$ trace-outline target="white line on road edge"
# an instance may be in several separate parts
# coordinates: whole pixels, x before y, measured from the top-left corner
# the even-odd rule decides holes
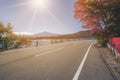
[[[93,44],[94,43],[91,43],[88,49],[87,50],[87,51],[80,65],[79,66],[79,67],[72,80],[78,80],[79,77],[83,67],[87,58],[89,52]]]
[[[47,54],[51,52],[53,52],[63,49],[65,47],[60,47],[62,48],[59,48],[49,51],[41,53],[42,54],[35,55],[36,57],[41,56]]]

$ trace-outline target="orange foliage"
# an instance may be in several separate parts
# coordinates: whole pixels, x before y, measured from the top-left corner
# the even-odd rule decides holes
[[[93,10],[95,9],[92,9],[88,8],[87,3],[88,0],[77,0],[74,6],[75,10],[74,16],[75,18],[80,20],[80,21],[84,23],[83,28],[93,28],[100,25],[99,24],[100,19],[93,14],[90,13],[95,11]],[[99,1],[101,0],[96,0]]]

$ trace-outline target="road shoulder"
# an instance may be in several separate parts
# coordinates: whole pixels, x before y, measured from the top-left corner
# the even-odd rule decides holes
[[[115,80],[120,80],[120,59],[116,59],[114,55],[111,53],[110,49],[101,47],[96,44],[96,47],[99,51],[104,62],[110,71]]]
[[[88,80],[89,77],[89,80],[114,80],[114,79],[110,73],[109,69],[107,68],[105,64],[101,58],[101,54],[100,56],[99,52],[95,46],[92,46],[92,47],[89,53],[88,57],[86,61],[83,69],[80,76],[79,75],[79,80]]]

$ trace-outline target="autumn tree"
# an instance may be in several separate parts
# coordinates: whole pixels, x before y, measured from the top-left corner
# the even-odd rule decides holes
[[[14,34],[12,30],[14,29],[12,29],[13,27],[11,23],[9,23],[5,26],[6,25],[3,25],[2,21],[0,24],[0,49],[5,50],[13,48],[16,48],[23,45],[26,45],[31,42],[30,41],[28,38],[21,35],[21,36]]]
[[[24,35],[20,35],[18,36],[19,40],[19,44],[23,45],[27,45],[25,44],[29,45],[30,42],[31,44],[31,40],[29,39]]]
[[[103,40],[101,42],[101,44],[104,44],[107,40],[107,38],[109,35],[116,34],[120,35],[120,26],[119,28],[120,22],[119,24],[120,20],[120,1],[118,0],[111,0],[113,1],[105,0],[77,0],[75,4],[75,18],[76,18],[83,22],[84,23],[83,27],[86,28],[90,28],[92,31],[96,36],[99,40]]]

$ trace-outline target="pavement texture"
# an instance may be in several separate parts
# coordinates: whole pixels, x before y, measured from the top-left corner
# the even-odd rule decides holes
[[[38,47],[29,48],[16,50],[13,50],[0,53],[0,80],[73,80],[73,78],[78,68],[81,63],[88,48],[93,41],[89,40],[82,40],[80,41],[76,41],[59,44],[49,45]],[[114,80],[114,79],[109,70],[106,66],[101,57],[100,53],[96,47],[94,46],[92,46],[86,60],[78,79],[79,80]]]
[[[99,51],[104,62],[111,73],[114,79],[116,80],[120,80],[120,58],[116,59],[115,55],[112,54],[111,50],[107,48],[101,47],[99,45],[95,45],[95,46]]]
[[[79,76],[79,80],[114,80],[113,77],[112,77],[110,72],[101,58],[101,56],[98,50],[94,45],[93,47],[92,47],[87,59],[83,69],[80,78]]]

